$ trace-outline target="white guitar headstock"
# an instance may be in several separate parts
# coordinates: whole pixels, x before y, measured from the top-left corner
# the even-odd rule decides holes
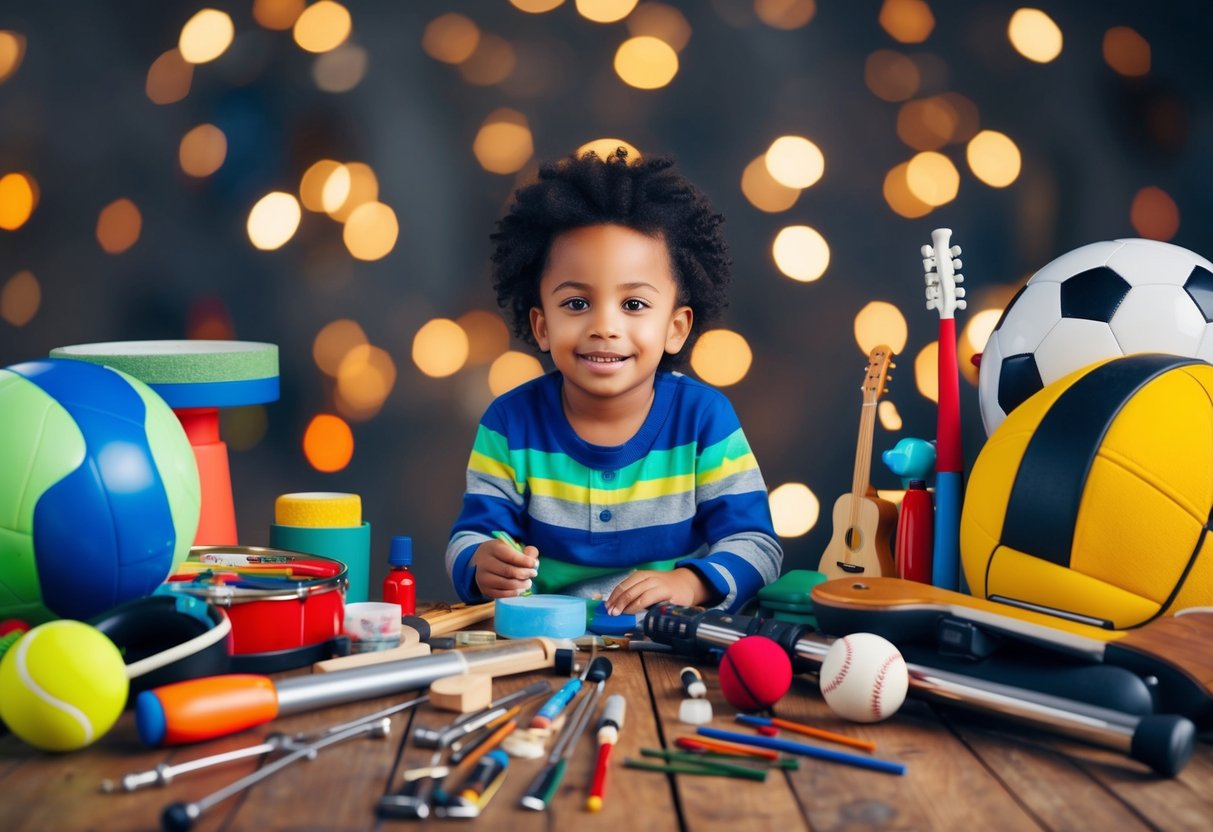
[[[940,318],[952,318],[956,309],[966,309],[965,289],[956,285],[963,282],[964,276],[957,271],[964,266],[959,258],[962,249],[958,246],[949,246],[951,229],[943,228],[932,231],[932,244],[921,246],[926,284],[926,308],[938,310]]]

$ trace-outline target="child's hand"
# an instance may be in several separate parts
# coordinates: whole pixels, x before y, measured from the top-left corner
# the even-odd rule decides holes
[[[656,603],[669,602],[680,606],[699,605],[709,597],[709,589],[695,571],[684,567],[668,571],[639,570],[630,575],[614,588],[604,605],[610,615],[639,612]]]
[[[537,575],[538,565],[538,548],[527,545],[521,553],[505,542],[495,539],[479,544],[470,562],[475,569],[476,582],[482,594],[492,599],[518,596],[531,587],[531,579]]]

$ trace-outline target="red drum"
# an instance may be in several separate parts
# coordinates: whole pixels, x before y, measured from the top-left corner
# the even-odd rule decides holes
[[[234,655],[272,653],[320,644],[342,635],[344,623],[344,603],[348,581],[346,564],[334,559],[279,549],[238,546],[194,546],[177,572],[165,584],[166,589],[199,597],[226,610],[231,621]]]

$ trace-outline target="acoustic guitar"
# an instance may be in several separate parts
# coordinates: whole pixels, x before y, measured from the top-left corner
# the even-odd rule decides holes
[[[870,352],[863,385],[863,400],[851,492],[838,497],[833,509],[833,530],[831,539],[818,565],[818,570],[830,578],[865,576],[892,576],[896,574],[890,539],[896,526],[897,508],[893,503],[878,497],[869,480],[874,426],[878,399],[884,391],[893,352],[887,345],[879,345]]]

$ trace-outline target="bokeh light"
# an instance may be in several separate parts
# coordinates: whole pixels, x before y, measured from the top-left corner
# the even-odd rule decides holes
[[[1130,221],[1133,227],[1141,237],[1162,241],[1170,241],[1178,231],[1180,223],[1180,215],[1178,206],[1174,200],[1167,192],[1156,186],[1148,186],[1141,189],[1134,195],[1130,210]]]
[[[904,350],[908,335],[908,325],[904,315],[898,307],[886,301],[870,301],[856,314],[853,327],[855,339],[861,352],[866,356],[876,347],[882,344],[887,345],[894,354],[899,354]]]
[[[922,0],[884,0],[878,16],[878,21],[882,28],[894,39],[901,43],[912,44],[922,43],[929,37],[934,28],[935,22],[934,16],[928,4]]]
[[[333,0],[321,0],[306,7],[295,22],[293,28],[294,41],[304,50],[313,53],[325,53],[337,48],[348,39],[352,30],[352,18],[347,8]]]
[[[305,0],[254,0],[252,8],[252,14],[255,21],[264,28],[279,31],[291,29],[305,8]]]
[[[230,46],[234,37],[234,26],[230,16],[225,12],[215,9],[206,8],[197,12],[183,26],[179,37],[178,48],[183,59],[192,64],[201,64],[210,62],[221,56]]]
[[[300,200],[304,208],[313,212],[325,212],[325,189],[330,177],[334,172],[343,167],[340,162],[329,159],[322,159],[312,164],[305,172],[301,178],[299,192]],[[332,207],[334,211],[348,197],[349,181],[349,174],[347,170],[344,174],[344,190],[339,201],[334,194]]]
[[[305,431],[302,444],[305,458],[317,471],[328,473],[340,471],[348,465],[352,458],[354,450],[354,439],[352,431],[346,422],[338,416],[331,414],[319,414],[310,421]]]
[[[363,47],[350,43],[346,43],[318,57],[313,66],[313,79],[319,89],[332,93],[342,93],[354,89],[363,79],[367,71],[369,60],[367,51]]]
[[[890,50],[879,50],[870,54],[865,62],[865,82],[869,90],[880,99],[889,102],[898,102],[907,100],[918,92],[920,85],[920,73],[917,65],[913,59],[901,53]]]
[[[1039,63],[1049,63],[1059,56],[1063,47],[1063,36],[1061,30],[1051,17],[1042,10],[1033,8],[1020,8],[1014,12],[1008,25],[1007,32],[1010,41],[1015,50],[1029,60]]]
[[[677,53],[670,45],[654,37],[642,36],[628,39],[617,50],[614,60],[614,68],[619,77],[628,85],[640,89],[649,90],[661,88],[669,84],[678,72],[679,62]]]
[[[26,46],[26,39],[22,34],[9,30],[0,30],[0,85],[16,73],[22,62]]]
[[[915,383],[920,394],[932,402],[938,403],[938,341],[933,341],[925,346],[915,357],[914,363]]]
[[[543,366],[537,358],[526,353],[510,350],[497,357],[490,366],[488,374],[488,385],[493,396],[499,396],[524,383],[544,374]]]
[[[787,210],[795,204],[801,192],[799,188],[790,188],[780,183],[773,178],[767,166],[766,153],[757,157],[748,164],[742,174],[740,185],[743,194],[752,205],[762,211],[769,213],[775,213]]]
[[[933,210],[932,206],[917,197],[911,190],[907,178],[909,163],[905,162],[895,166],[887,173],[883,183],[883,195],[887,203],[894,212],[903,217],[911,219],[917,218],[927,215]]]
[[[647,2],[639,5],[626,19],[626,25],[629,33],[633,36],[649,36],[654,37],[670,45],[676,52],[680,52],[685,48],[691,37],[692,29],[685,15],[677,7],[659,2]]]
[[[102,249],[109,254],[119,254],[128,250],[138,241],[142,226],[142,218],[141,213],[135,203],[126,198],[119,198],[103,208],[99,215],[96,230],[96,237]]]
[[[753,357],[751,348],[745,338],[737,332],[725,329],[712,329],[703,333],[694,345],[690,360],[691,367],[702,380],[717,387],[726,387],[737,383],[745,377],[751,366]]]
[[[301,210],[298,202],[292,194],[276,191],[263,196],[250,211],[246,225],[249,238],[253,245],[260,250],[275,250],[286,244],[295,234],[301,219]]]
[[[368,344],[355,347],[349,351],[338,367],[335,404],[339,414],[353,421],[365,421],[378,414],[395,384],[397,373],[395,363],[389,354],[383,349]]]
[[[507,326],[499,314],[483,310],[472,310],[459,317],[456,321],[466,334],[468,343],[467,366],[480,366],[488,364],[509,349],[510,334]]]
[[[810,282],[819,279],[829,266],[830,252],[827,242],[819,232],[808,226],[796,225],[782,228],[776,236],[772,247],[773,257],[779,270],[788,277],[801,282]]]
[[[188,175],[201,178],[214,174],[222,165],[227,155],[227,142],[225,134],[213,124],[201,124],[192,129],[183,137],[179,147],[179,160],[182,170]]]
[[[335,378],[338,374],[341,363],[352,350],[368,344],[368,340],[361,325],[351,319],[339,319],[326,324],[317,334],[313,342],[312,354],[317,366],[323,373]]]
[[[335,220],[344,223],[358,207],[366,203],[378,200],[379,194],[379,182],[374,170],[367,164],[359,162],[349,162],[332,171],[327,179],[323,190],[322,201],[328,214]]]
[[[348,216],[343,231],[343,241],[351,255],[357,259],[365,261],[373,261],[381,259],[391,252],[395,245],[399,234],[399,224],[394,210],[384,203],[371,201],[361,204]]]
[[[267,409],[263,404],[239,407],[225,407],[220,410],[220,431],[225,443],[232,450],[244,452],[250,450],[257,446],[268,432],[269,420]]]
[[[434,19],[425,27],[422,37],[422,48],[431,57],[441,62],[458,65],[469,59],[475,51],[481,36],[479,28],[472,20],[463,15],[455,13],[446,13]]]
[[[775,534],[782,538],[793,538],[802,536],[815,527],[820,515],[820,501],[807,485],[797,482],[788,482],[771,489],[768,498]]]
[[[429,321],[418,330],[413,339],[412,346],[412,361],[424,375],[436,378],[451,376],[464,367],[469,355],[469,340],[466,332],[456,321],[439,317]]]
[[[33,178],[23,173],[9,173],[0,178],[0,229],[11,231],[18,229],[28,221],[36,205],[37,199],[37,189]]]
[[[539,14],[548,12],[562,5],[565,0],[510,0],[510,4],[522,11],[533,14]]]
[[[193,65],[185,60],[178,49],[172,49],[165,52],[156,59],[149,68],[145,84],[145,93],[152,102],[161,105],[171,104],[184,99],[188,94],[192,85]]]
[[[599,23],[612,23],[623,19],[628,16],[637,5],[638,0],[576,0],[575,4],[578,13],[588,20]]]
[[[912,194],[921,201],[931,206],[941,206],[955,199],[957,195],[960,181],[959,172],[948,157],[933,151],[918,153],[910,160],[906,173],[906,182]]]
[[[480,165],[489,172],[500,174],[512,174],[522,169],[533,154],[533,141],[531,132],[524,115],[516,110],[501,108],[489,114],[473,141],[473,152]]]
[[[458,71],[465,81],[476,86],[489,86],[502,83],[510,77],[517,65],[517,57],[513,46],[506,39],[491,33],[482,33],[472,54],[458,65]]]
[[[1119,74],[1128,77],[1140,77],[1149,73],[1152,59],[1150,44],[1137,31],[1125,26],[1118,26],[1108,29],[1105,33],[1102,44],[1102,53],[1107,64]]]
[[[877,413],[879,421],[883,429],[891,432],[895,432],[901,430],[903,426],[903,421],[899,411],[895,403],[891,400],[886,398],[878,402]]]
[[[1004,134],[993,130],[985,130],[980,132],[969,141],[966,150],[966,158],[971,170],[978,179],[989,186],[999,188],[1007,187],[1017,179],[1020,173],[1022,164],[1020,152],[1014,141]]]
[[[962,330],[961,338],[965,341],[970,352],[978,353],[982,352],[1002,313],[1000,309],[983,309],[969,316],[968,322]]]
[[[621,139],[611,138],[602,138],[589,141],[578,147],[574,153],[575,156],[580,157],[589,152],[594,152],[601,160],[613,156],[618,148],[623,147],[627,152],[629,164],[633,164],[642,158],[639,150],[631,143]]]
[[[771,27],[784,30],[792,30],[800,28],[808,24],[814,16],[816,11],[816,0],[754,0],[754,11],[759,20]]]
[[[21,270],[10,277],[0,289],[0,318],[12,326],[19,327],[25,326],[36,316],[41,304],[41,285],[33,273],[27,270]]]
[[[803,136],[787,135],[778,138],[771,144],[765,155],[765,164],[772,178],[780,184],[788,188],[804,189],[812,186],[823,176],[825,163],[824,156],[816,144]]]

